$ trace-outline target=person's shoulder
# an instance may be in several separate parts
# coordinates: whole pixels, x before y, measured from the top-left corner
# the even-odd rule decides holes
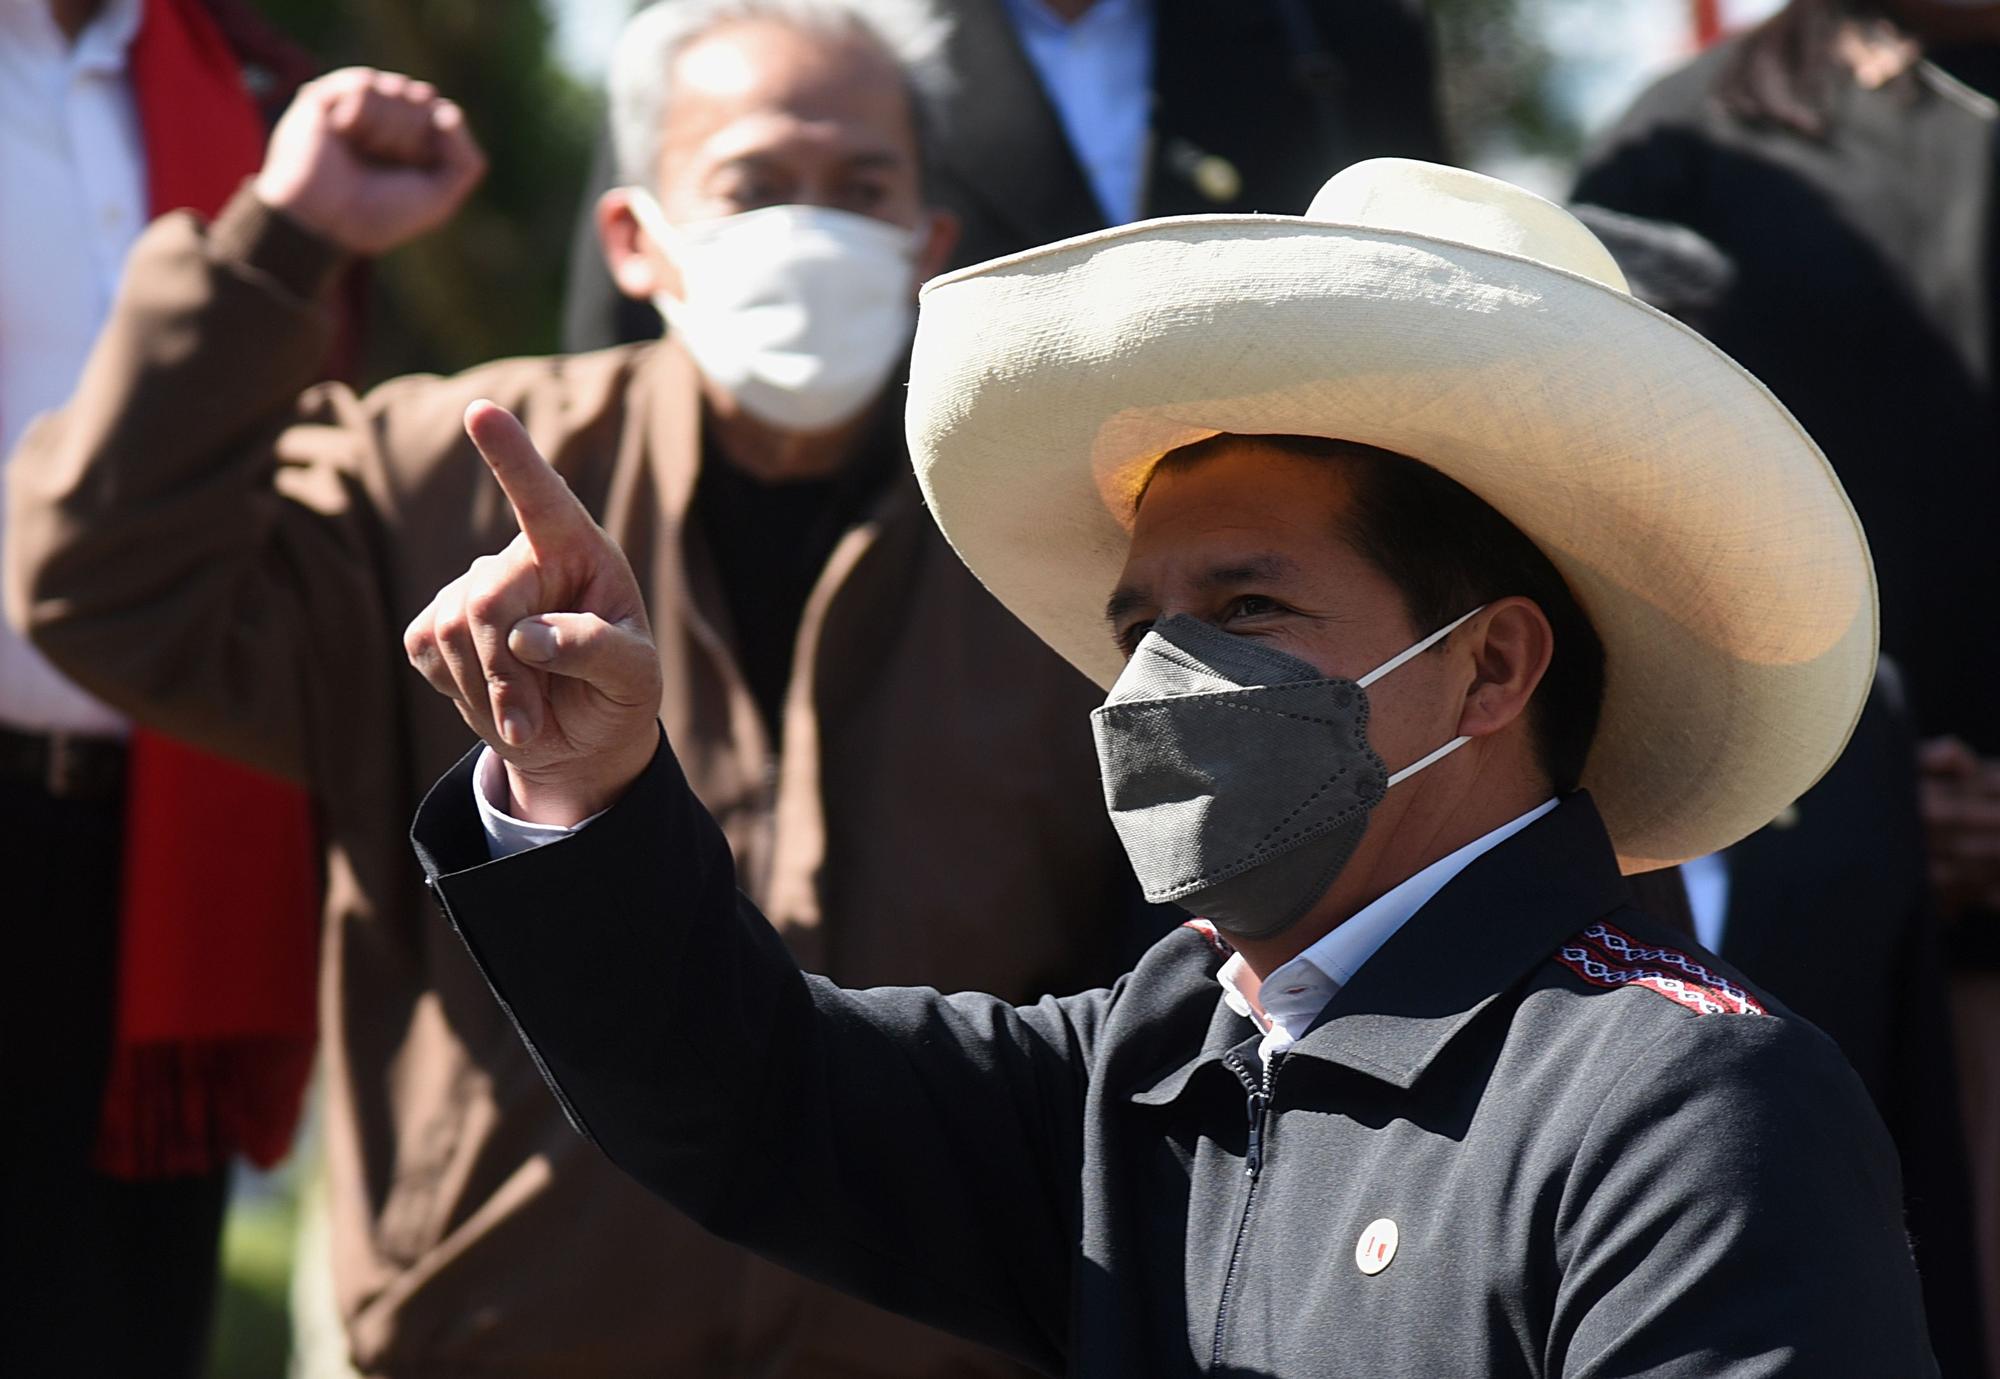
[[[1221,989],[1216,976],[1236,951],[1210,920],[1193,919],[1183,922],[1153,942],[1142,955],[1129,976],[1132,985],[1152,1001],[1169,1005],[1179,1004],[1191,994],[1197,998],[1220,997]]]
[[[1670,1024],[1684,1018],[1723,1017],[1792,1019],[1790,1012],[1729,963],[1670,926],[1637,909],[1628,907],[1600,918],[1566,938],[1548,955],[1549,979],[1553,986],[1585,997],[1618,994],[1615,1019],[1643,1018],[1654,1024]],[[1614,1008],[1608,1005],[1596,1015],[1614,1018]]]
[[[1164,1051],[1179,1052],[1190,1037],[1197,1046],[1222,999],[1222,988],[1216,976],[1236,951],[1209,921],[1197,919],[1184,922],[1153,942],[1118,986],[1117,1025],[1113,1033],[1121,1038],[1159,1045]]]
[[[1717,92],[1723,76],[1735,60],[1742,41],[1741,37],[1724,40],[1659,75],[1646,84],[1609,126],[1593,139],[1583,161],[1586,174],[1618,151],[1641,145],[1649,136],[1694,131],[1713,137],[1723,114]]]
[[[1661,74],[1644,87],[1631,105],[1627,118],[1646,117],[1663,121],[1676,118],[1687,123],[1713,107],[1715,92],[1724,75],[1736,60],[1744,40],[1738,36],[1717,43]]]
[[[1742,1124],[1840,1122],[1873,1115],[1866,1091],[1833,1041],[1724,960],[1645,914],[1628,909],[1591,923],[1561,943],[1549,955],[1535,993],[1541,1003],[1537,1018],[1549,1022],[1548,1036],[1562,1046],[1589,1050],[1599,1069],[1605,1104],[1619,1101],[1656,1110],[1698,1104],[1713,1112],[1743,1116]],[[1773,1108],[1789,1108],[1774,1122]]]
[[[491,361],[454,374],[409,374],[378,385],[364,398],[362,423],[372,430],[392,487],[409,491],[454,478],[484,485],[484,470],[463,431],[463,415],[473,401],[486,399],[514,413],[554,465],[575,483],[578,469],[610,460],[625,449],[618,441],[634,409],[634,392],[646,387],[657,343],[620,346],[578,355],[523,356]]]

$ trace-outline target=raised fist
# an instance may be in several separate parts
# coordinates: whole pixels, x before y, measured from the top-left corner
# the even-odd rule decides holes
[[[407,242],[447,221],[485,172],[485,159],[466,126],[462,111],[428,84],[398,74],[349,67],[323,76],[303,86],[275,128],[254,187],[260,200],[349,252],[375,256]]]

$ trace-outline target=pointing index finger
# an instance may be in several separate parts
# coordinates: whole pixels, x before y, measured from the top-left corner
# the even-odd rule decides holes
[[[594,532],[596,525],[564,480],[538,452],[521,424],[510,412],[483,398],[470,404],[463,419],[468,434],[493,473],[512,506],[520,530],[537,553],[548,553]]]

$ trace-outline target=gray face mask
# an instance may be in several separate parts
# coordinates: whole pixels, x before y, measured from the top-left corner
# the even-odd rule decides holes
[[[1329,677],[1305,661],[1183,614],[1153,624],[1092,720],[1107,806],[1148,901],[1175,903],[1241,938],[1268,938],[1299,920],[1332,884],[1366,830],[1370,812],[1387,790],[1470,740],[1462,736],[1392,775],[1367,741],[1368,686],[1440,640],[1480,610],[1476,608],[1357,680]]]

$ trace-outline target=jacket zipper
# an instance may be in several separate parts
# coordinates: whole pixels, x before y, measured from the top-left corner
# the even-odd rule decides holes
[[[1284,1054],[1276,1053],[1265,1061],[1261,1078],[1255,1077],[1233,1054],[1224,1059],[1248,1089],[1246,1108],[1248,1119],[1245,1164],[1249,1185],[1226,1272],[1212,1341],[1211,1372],[1221,1366],[1228,1310],[1254,1207],[1263,1159],[1263,1147],[1276,1069]]]

